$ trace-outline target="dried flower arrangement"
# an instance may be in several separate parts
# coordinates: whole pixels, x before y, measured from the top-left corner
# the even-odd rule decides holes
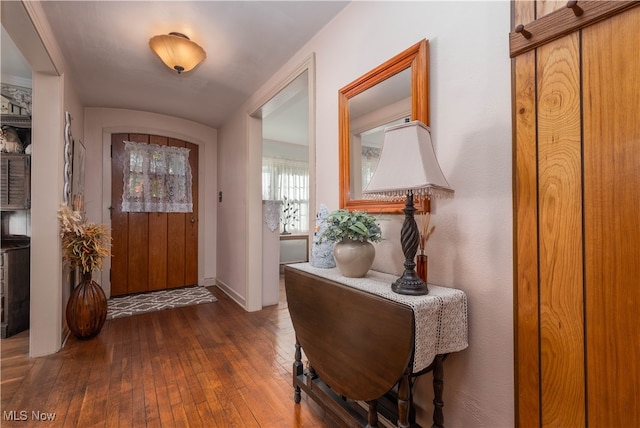
[[[435,226],[429,227],[430,219],[430,212],[423,213],[419,214],[418,213],[419,233],[419,244],[420,254],[424,254],[425,246],[426,248],[426,243],[430,236],[434,232]]]
[[[106,225],[88,222],[82,218],[82,214],[78,211],[73,211],[66,204],[62,204],[57,214],[60,224],[62,243],[63,259],[67,261],[72,268],[79,267],[83,273],[86,273],[102,269],[103,263],[103,259],[111,255],[111,237]]]

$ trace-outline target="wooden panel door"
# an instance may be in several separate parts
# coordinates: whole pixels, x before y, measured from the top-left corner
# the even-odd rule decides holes
[[[197,198],[193,198],[193,213],[169,213],[167,223],[168,235],[172,238],[168,249],[168,258],[167,263],[168,267],[167,284],[168,288],[197,284],[198,272],[198,203]],[[172,146],[185,147],[190,150],[189,159],[192,175],[192,189],[193,195],[197,195],[198,183],[198,145],[170,138],[167,143]]]
[[[536,51],[529,51],[513,59],[514,121],[514,242],[514,261],[515,265],[514,292],[514,326],[515,334],[514,347],[516,358],[514,383],[516,391],[514,398],[515,402],[516,422],[521,427],[540,427],[540,404],[539,400],[540,380],[539,336],[538,251],[538,220],[537,133]],[[532,22],[535,18],[535,10],[526,2],[514,2],[513,7],[521,22]]]
[[[186,234],[186,220],[187,216],[183,213],[168,213],[168,234],[171,238],[171,244],[168,250],[168,261],[167,284],[169,288],[179,287],[185,285],[185,256]],[[184,147],[184,141],[169,138],[167,145],[179,147]]]
[[[170,288],[174,288],[197,284],[197,253],[198,243],[197,234],[198,184],[197,180],[198,146],[183,141],[160,136],[137,134],[112,134],[112,223],[113,251],[111,271],[111,292],[113,296]],[[169,145],[190,148],[189,160],[194,178],[192,187],[193,213],[123,213],[121,207],[123,184],[123,167],[126,156],[124,149],[124,140],[162,145]]]
[[[585,240],[586,280],[585,284],[588,411],[589,426],[640,427],[640,110],[640,8],[637,7],[584,30],[582,35],[584,82],[584,154]]]
[[[149,265],[149,215],[146,213],[128,213],[128,276],[127,281],[128,285],[127,292],[132,293],[147,291],[149,290],[149,279],[148,275]],[[149,143],[149,136],[144,134],[129,134],[129,141],[141,143]],[[121,194],[119,199],[121,200]]]
[[[144,213],[123,213],[121,209],[121,198],[124,185],[123,172],[123,167],[126,160],[126,154],[124,150],[124,140],[145,143],[149,143],[149,136],[138,134],[112,134],[112,196],[111,209],[112,231],[111,294],[118,295],[148,291],[148,275],[149,257],[148,244],[149,230],[148,215]]]
[[[568,427],[584,425],[584,369],[582,300],[582,220],[581,163],[579,35],[575,33],[538,48],[537,72],[538,78],[538,166],[539,262],[540,360],[541,370],[542,426]]]
[[[111,215],[112,239],[111,274],[111,295],[122,295],[128,293],[128,244],[129,240],[128,229],[129,225],[128,218],[128,213],[123,213],[121,207],[121,201],[114,195],[122,195],[124,185],[123,170],[122,170],[125,159],[124,141],[129,140],[129,134],[112,134],[111,139],[111,165],[112,169],[111,180],[111,205],[110,209]]]
[[[148,213],[149,225],[149,240],[148,244],[149,260],[149,273],[148,290],[159,290],[167,288],[168,238],[168,217],[167,213],[156,212],[154,213]],[[167,137],[155,136],[150,136],[149,144],[155,144],[161,146],[167,145],[168,141]]]
[[[514,118],[514,185],[518,190],[514,195],[514,246],[517,250],[514,256],[515,270],[518,274],[515,280],[514,295],[514,306],[515,352],[518,357],[515,376],[515,386],[517,391],[526,391],[531,393],[515,393],[515,408],[521,419],[530,422],[524,426],[539,426],[540,406],[537,392],[540,388],[539,370],[540,362],[538,349],[539,343],[538,245],[537,174],[536,107],[535,78],[536,80],[535,52],[527,52],[514,60],[514,77],[517,103]]]
[[[193,198],[193,212],[186,215],[185,222],[186,237],[185,248],[185,284],[197,284],[198,276],[198,206],[198,198]],[[198,184],[198,162],[199,156],[198,145],[186,142],[184,146],[190,150],[189,160],[192,173],[192,188],[195,196],[197,194]]]
[[[590,17],[599,8],[608,12],[574,31],[566,31],[515,55],[513,63],[515,281],[514,288],[516,423],[518,427],[640,427],[640,352],[638,329],[640,325],[640,214],[640,31],[640,8],[630,3],[592,2],[582,7],[591,8]],[[533,24],[536,6],[551,10],[554,2],[545,4],[517,1],[513,3],[514,25],[523,23],[530,28],[543,28]],[[579,18],[565,8],[539,19],[550,29],[556,18],[568,28]]]

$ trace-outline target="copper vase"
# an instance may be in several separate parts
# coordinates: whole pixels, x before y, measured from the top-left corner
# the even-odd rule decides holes
[[[79,339],[89,339],[95,337],[101,330],[105,322],[107,313],[107,300],[104,292],[100,286],[93,280],[91,272],[83,272],[81,281],[72,292],[66,307],[66,317],[69,328],[73,335]]]
[[[417,255],[416,264],[416,273],[425,284],[427,283],[428,263],[428,256],[424,254],[419,254]]]

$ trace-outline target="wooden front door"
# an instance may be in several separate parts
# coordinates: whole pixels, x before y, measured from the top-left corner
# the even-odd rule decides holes
[[[638,328],[640,324],[640,223],[639,219],[640,199],[640,60],[640,2],[577,2],[584,12],[578,15],[558,2],[543,4],[560,8],[549,14],[535,8],[544,2],[514,2],[514,24],[523,23],[532,36],[528,39],[518,32],[511,33],[512,46],[532,44],[531,49],[513,53],[514,112],[515,284],[515,384],[516,426],[523,427],[640,427],[640,352]]]
[[[111,199],[112,227],[111,294],[115,296],[120,295],[187,286],[197,284],[198,212],[198,145],[175,139],[153,135],[124,133],[112,135],[112,192]],[[152,212],[136,213],[122,212],[123,167],[126,156],[124,141],[184,147],[190,148],[189,161],[192,172],[192,189],[193,209],[192,213],[166,213]]]

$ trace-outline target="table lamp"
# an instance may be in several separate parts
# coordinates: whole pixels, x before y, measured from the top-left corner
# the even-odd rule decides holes
[[[413,201],[414,197],[430,199],[431,195],[451,197],[453,192],[442,172],[433,149],[429,128],[418,120],[386,128],[383,146],[378,164],[372,177],[363,192],[367,198],[390,200],[406,197],[406,204],[403,210],[405,217],[401,231],[401,244],[405,258],[403,274],[392,285],[392,290],[397,293],[408,295],[428,295],[428,287],[416,273],[414,260],[419,243],[419,230],[414,217],[415,209]]]

